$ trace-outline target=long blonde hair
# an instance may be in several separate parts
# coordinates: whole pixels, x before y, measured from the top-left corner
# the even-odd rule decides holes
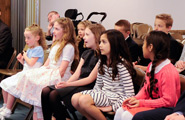
[[[61,26],[59,27],[63,28],[63,34],[61,39],[57,40],[55,40],[55,41],[52,46],[52,47],[58,43],[58,42],[62,42],[60,43],[60,47],[59,47],[55,56],[55,61],[58,61],[62,52],[64,47],[69,43],[73,45],[75,49],[75,55],[74,59],[79,60],[78,51],[77,47],[75,41],[76,43],[76,36],[74,26],[71,20],[72,19],[66,18],[60,18],[55,21],[56,22]]]
[[[35,24],[31,24],[33,25],[27,27],[26,29],[25,27],[25,31],[29,31],[33,34],[31,35],[38,36],[36,35],[40,36],[40,38],[38,42],[41,47],[42,45],[42,47],[44,50],[47,49],[47,46],[44,34],[43,30],[41,29],[39,25]]]

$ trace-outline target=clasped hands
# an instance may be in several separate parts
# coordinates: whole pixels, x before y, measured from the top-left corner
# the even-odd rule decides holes
[[[139,107],[139,100],[138,100],[134,97],[129,97],[131,98],[127,98],[123,103],[123,107],[124,106],[131,108]]]
[[[60,82],[54,86],[56,87],[54,88],[58,89],[67,87],[67,82],[63,81]]]

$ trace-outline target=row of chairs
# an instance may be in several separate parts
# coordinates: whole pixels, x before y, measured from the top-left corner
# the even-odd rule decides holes
[[[152,26],[148,24],[144,23],[134,22],[136,23],[132,23],[131,26],[130,32],[131,30],[131,36],[134,41],[140,46],[144,45],[143,44],[144,39],[147,33],[148,33],[153,30]],[[185,37],[184,39],[182,34],[177,32],[178,31],[172,30],[170,32],[171,36],[179,42],[183,44],[185,44]]]
[[[18,63],[18,61],[15,62],[11,70],[10,66],[14,63],[13,62],[16,57],[17,52],[15,48],[14,51],[10,60],[8,64],[6,69],[0,69],[0,73],[2,76],[1,75],[1,80],[5,78],[7,76],[11,76],[21,71],[21,69],[17,69]],[[143,84],[144,80],[145,72],[138,68],[135,68],[137,75],[133,82],[134,82],[134,86],[136,93],[137,93]],[[30,120],[32,119],[33,111],[33,106],[20,100],[21,99],[16,99],[14,104],[12,108],[12,112],[13,114],[18,104],[21,104],[29,108],[29,111],[25,119],[26,120]],[[185,89],[185,76],[180,74],[181,86],[181,91],[184,91]],[[104,115],[111,119],[113,119],[114,113],[115,112],[105,112]],[[73,113],[71,113],[74,119],[77,120],[78,120],[78,119],[75,113],[71,112]],[[45,54],[46,56],[44,57],[47,57],[47,54]]]
[[[6,68],[7,69],[0,69],[1,78],[0,80],[2,80],[9,76],[15,75],[17,73],[23,70],[21,69],[17,69],[19,63],[16,59],[17,52],[15,48],[14,47],[14,51],[10,59]],[[33,106],[20,100],[21,99],[16,99],[12,108],[12,114],[13,114],[18,104],[21,104],[29,108],[29,111],[25,119],[26,120],[31,120],[32,118],[33,110]],[[13,63],[15,59],[15,63],[13,65]],[[25,49],[27,48],[25,45]],[[11,69],[11,65],[13,66]]]

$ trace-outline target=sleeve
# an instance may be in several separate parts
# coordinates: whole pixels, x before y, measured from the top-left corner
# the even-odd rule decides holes
[[[185,61],[185,45],[184,45],[181,55],[181,56],[179,60]]]
[[[91,50],[89,49],[87,50],[86,50],[82,53],[81,58],[85,60],[88,56],[88,55]]]
[[[113,112],[114,111],[115,111],[120,107],[121,107],[122,104],[124,100],[135,95],[134,90],[134,88],[131,75],[130,74],[126,68],[125,69],[124,65],[119,65],[121,66],[117,68],[120,68],[118,69],[119,71],[119,78],[120,78],[119,80],[122,84],[124,89],[124,94],[119,97],[115,103],[115,104],[112,105]],[[118,92],[119,90],[119,89],[117,90]],[[123,91],[119,91],[121,92],[123,92]]]
[[[160,82],[160,83],[159,89],[161,89],[161,94],[160,98],[156,99],[150,99],[144,100],[146,99],[140,99],[139,101],[140,107],[150,107],[154,108],[165,107],[171,107],[175,106],[176,103],[178,98],[177,95],[178,97],[178,91],[180,95],[180,91],[177,86],[177,82],[179,79],[179,85],[180,83],[180,79],[176,77],[179,77],[178,73],[175,73],[177,72],[169,68],[167,69],[162,70],[165,71],[160,75],[160,79],[159,77],[158,82]],[[160,90],[159,91],[160,93]]]
[[[169,57],[171,60],[172,64],[175,64],[176,61],[178,61],[181,55],[183,47],[182,44],[175,40],[171,40],[170,45],[170,53]]]
[[[40,46],[35,48],[34,48],[31,54],[30,58],[33,57],[43,57],[44,55],[44,51],[42,47]],[[29,52],[29,51],[28,50],[28,52]]]
[[[0,33],[0,55],[4,53],[7,47],[7,45],[8,47],[12,39],[12,36],[10,31],[8,27],[6,27],[6,28],[1,30]]]
[[[62,56],[62,60],[71,61],[73,59],[75,52],[74,54],[75,50],[73,46],[74,45],[68,44],[67,44],[63,49]]]
[[[146,75],[148,74],[145,74],[145,81],[144,85],[141,89],[137,94],[135,97],[135,98],[139,100],[140,99],[145,99],[149,98],[148,95],[149,97],[148,92],[146,92],[147,88],[147,87],[149,84],[149,77]],[[147,69],[146,73],[148,73],[149,72],[149,68],[151,65],[151,63],[150,63],[147,68]]]

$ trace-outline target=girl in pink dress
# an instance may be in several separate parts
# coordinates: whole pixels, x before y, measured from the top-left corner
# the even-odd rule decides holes
[[[146,73],[144,86],[142,88],[138,93],[136,96],[128,98],[129,99],[124,100],[122,107],[121,107],[117,110],[115,115],[114,120],[131,120],[133,116],[135,113],[148,110],[163,107],[174,107],[180,95],[180,81],[179,74],[176,69],[173,65],[168,58],[170,39],[167,34],[161,31],[153,31],[149,33],[144,41],[143,50],[144,56],[145,58],[149,58],[152,62],[148,65]]]

